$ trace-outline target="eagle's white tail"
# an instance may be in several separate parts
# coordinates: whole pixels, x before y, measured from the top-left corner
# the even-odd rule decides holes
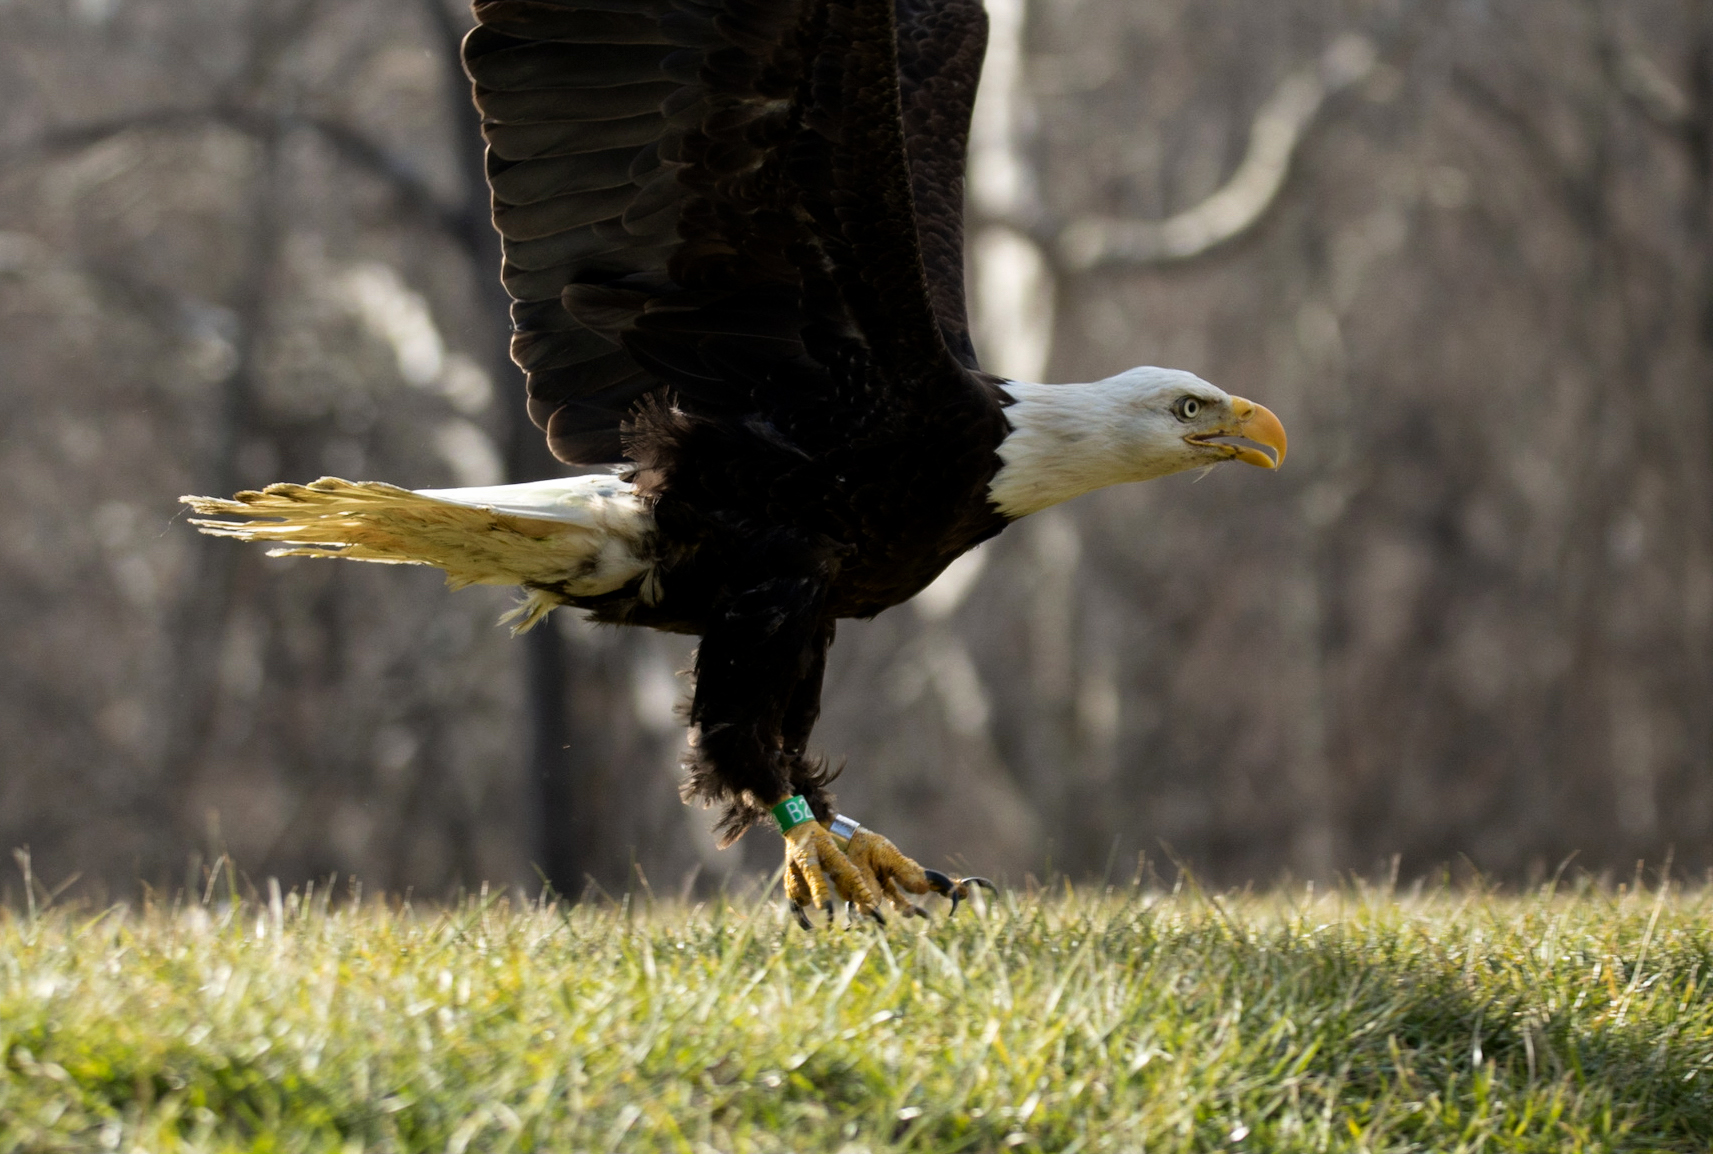
[[[191,522],[210,535],[283,543],[270,556],[338,557],[391,564],[426,564],[442,568],[453,589],[473,584],[521,585],[528,599],[507,617],[518,633],[530,628],[566,597],[599,596],[641,579],[639,598],[654,604],[661,593],[650,554],[655,525],[647,504],[629,484],[610,475],[592,475],[504,486],[412,491],[382,483],[323,478],[308,485],[276,484],[227,499],[189,496],[180,499],[201,515]]]

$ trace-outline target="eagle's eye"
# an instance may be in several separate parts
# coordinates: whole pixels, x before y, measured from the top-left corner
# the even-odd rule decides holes
[[[1176,401],[1172,407],[1172,411],[1177,418],[1184,421],[1192,420],[1197,417],[1202,407],[1202,402],[1195,397],[1185,396]]]

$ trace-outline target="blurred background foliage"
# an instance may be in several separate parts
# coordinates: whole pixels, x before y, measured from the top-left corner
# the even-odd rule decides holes
[[[978,324],[990,368],[1086,381],[1140,362],[1180,366],[1275,408],[1293,436],[1282,473],[1232,469],[1099,493],[1024,522],[957,565],[915,603],[840,630],[818,744],[849,763],[840,806],[919,854],[1000,875],[1125,873],[1164,842],[1219,883],[1397,868],[1407,877],[1455,859],[1518,881],[1575,859],[1592,870],[1665,857],[1699,873],[1713,855],[1713,1],[1689,0],[991,0],[996,27],[971,186]],[[704,815],[676,801],[684,640],[589,628],[567,615],[523,642],[492,626],[510,598],[498,589],[448,594],[433,571],[279,560],[192,533],[174,499],[332,474],[426,488],[550,474],[510,364],[475,121],[454,56],[467,16],[434,0],[0,0],[0,843],[31,846],[36,874],[114,895],[181,882],[221,849],[255,878],[355,874],[369,886],[437,895],[480,882],[625,887],[637,866],[662,890],[774,865],[778,843],[764,834],[717,854]]]

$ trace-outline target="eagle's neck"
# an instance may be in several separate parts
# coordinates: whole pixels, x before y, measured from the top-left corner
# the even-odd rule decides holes
[[[989,485],[989,499],[1002,514],[1013,520],[1108,485],[1162,476],[1183,468],[1181,443],[1174,438],[1154,439],[1136,420],[1137,389],[1121,377],[1085,384],[1038,384],[1007,381],[1004,387],[1016,402],[1004,411],[1013,429],[996,451],[1004,464]]]

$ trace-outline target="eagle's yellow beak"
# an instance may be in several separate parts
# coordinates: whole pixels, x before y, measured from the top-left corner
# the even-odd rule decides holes
[[[1199,444],[1214,444],[1228,451],[1231,459],[1264,468],[1275,469],[1282,465],[1287,449],[1287,437],[1282,424],[1273,412],[1261,405],[1233,395],[1230,399],[1232,419],[1214,430],[1194,435],[1188,439]],[[1208,440],[1215,437],[1238,437],[1272,450],[1272,456],[1251,445]]]

